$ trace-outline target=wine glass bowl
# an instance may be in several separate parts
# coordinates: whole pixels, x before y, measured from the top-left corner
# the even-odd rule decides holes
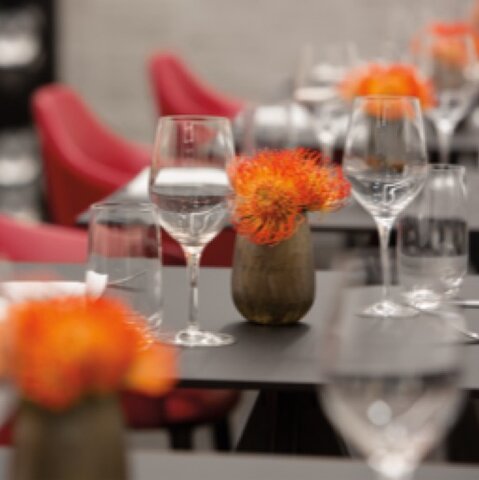
[[[346,287],[339,295],[337,313],[325,327],[320,342],[320,366],[324,384],[319,391],[326,413],[347,442],[364,456],[371,467],[384,479],[408,479],[425,456],[440,440],[456,417],[462,398],[459,388],[462,369],[462,359],[458,333],[451,323],[459,322],[460,312],[449,309],[439,309],[432,314],[420,310],[416,316],[404,317],[399,321],[390,318],[364,317],[358,318],[357,311],[371,299],[374,287]]]
[[[171,335],[165,334],[164,340],[177,345],[188,346],[218,346],[230,344],[235,340],[231,335],[203,331],[198,326],[198,273],[201,254],[205,246],[221,231],[228,216],[229,199],[231,191],[226,170],[227,165],[234,157],[233,135],[229,121],[225,118],[206,116],[171,116],[160,118],[156,137],[151,168],[149,189],[151,201],[158,207],[160,225],[181,245],[187,260],[190,284],[190,311],[189,320],[186,328]]]
[[[423,185],[427,172],[427,157],[421,112],[418,100],[412,97],[390,96],[369,96],[356,98],[353,105],[345,146],[343,161],[343,169],[345,176],[351,184],[353,196],[373,217],[378,227],[383,278],[383,298],[365,310],[365,314],[370,315],[399,317],[412,314],[410,309],[392,300],[389,291],[391,281],[390,264],[388,249],[390,233],[396,217],[413,199],[418,193]]]

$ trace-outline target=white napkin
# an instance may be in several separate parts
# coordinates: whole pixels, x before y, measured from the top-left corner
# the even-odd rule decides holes
[[[84,282],[62,281],[13,281],[0,283],[0,295],[10,303],[16,303],[27,300],[43,299],[61,296],[68,296],[73,295],[80,296],[86,294],[86,285]]]

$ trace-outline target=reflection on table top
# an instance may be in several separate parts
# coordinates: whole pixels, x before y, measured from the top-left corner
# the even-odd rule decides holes
[[[130,463],[132,480],[155,480],[159,478],[189,480],[195,478],[214,480],[247,480],[251,479],[272,480],[302,480],[318,478],[322,480],[370,480],[374,473],[362,462],[347,460],[342,460],[306,457],[293,457],[237,455],[168,453],[160,453],[153,451],[142,450],[130,452],[129,459]],[[476,466],[459,465],[431,464],[421,466],[415,476],[416,480],[477,480],[478,471]],[[11,450],[1,449],[0,454],[0,478],[8,478],[8,462],[11,454]]]
[[[316,298],[312,308],[300,323],[289,327],[269,327],[253,325],[243,320],[232,302],[230,290],[230,280],[231,270],[227,268],[202,268],[200,275],[200,324],[208,328],[233,334],[238,341],[232,346],[202,349],[182,349],[179,354],[181,383],[186,386],[256,389],[278,388],[285,389],[309,388],[321,382],[318,361],[318,339],[322,327],[335,311],[335,299],[340,279],[338,272],[330,271],[318,271],[316,277]],[[165,267],[163,277],[165,306],[163,326],[166,331],[175,331],[186,324],[187,314],[187,285],[185,269],[180,267]],[[464,346],[466,369],[462,384],[467,390],[479,390],[479,343]],[[35,269],[56,271],[66,279],[82,279],[84,268],[79,265],[65,265],[15,264],[20,269]],[[469,276],[461,292],[464,298],[479,298],[479,276]],[[479,309],[469,309],[465,312],[470,330],[479,331]]]

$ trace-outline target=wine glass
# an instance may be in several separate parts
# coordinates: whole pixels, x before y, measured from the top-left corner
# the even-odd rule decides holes
[[[442,301],[456,296],[468,269],[468,234],[465,175],[465,166],[442,164],[429,165],[429,173],[424,187],[418,196],[403,213],[398,222],[397,252],[398,264],[398,277],[404,296],[409,303],[421,309],[435,309]]]
[[[315,136],[322,153],[327,157],[332,158],[337,137],[340,133],[344,132],[344,127],[348,112],[348,107],[338,95],[337,87],[348,69],[357,62],[357,56],[354,44],[350,43],[325,45],[320,49],[315,49],[309,44],[304,45],[300,53],[299,63],[296,74],[293,96],[295,101],[306,108],[309,113]]]
[[[382,299],[367,308],[363,314],[367,315],[400,317],[411,315],[411,309],[394,301],[390,296],[391,272],[388,248],[391,229],[398,214],[410,203],[420,190],[425,180],[427,172],[427,158],[422,117],[418,99],[410,97],[392,96],[368,96],[355,98],[346,139],[343,166],[344,174],[351,184],[353,196],[373,217],[379,231],[381,265],[383,274],[383,292]]]
[[[234,339],[231,335],[200,330],[198,319],[198,279],[200,258],[204,248],[221,230],[228,215],[228,206],[231,190],[225,168],[234,155],[234,142],[230,123],[226,118],[207,116],[168,116],[160,118],[155,141],[151,169],[149,189],[151,201],[159,208],[159,223],[181,245],[186,258],[190,286],[189,303],[189,318],[186,328],[174,334],[165,336],[164,340],[177,345],[192,347],[201,346],[206,347],[227,345],[233,343]]]
[[[146,326],[152,335],[158,336],[161,328],[163,308],[161,248],[160,230],[157,223],[157,209],[153,204],[142,202],[120,202],[109,201],[93,204],[90,208],[87,269],[85,277],[87,292],[104,292],[108,295],[119,299],[129,305],[134,312],[146,320]],[[135,315],[135,322],[140,319]]]
[[[435,105],[426,110],[426,114],[436,130],[440,163],[448,163],[452,137],[458,124],[464,117],[473,103],[478,91],[478,64],[474,39],[470,31],[459,29],[443,29],[439,28],[428,28],[414,44],[415,54],[420,68],[433,85],[435,93]]]
[[[387,316],[380,321],[377,317],[358,317],[357,312],[374,294],[375,287],[350,286],[339,294],[340,304],[335,316],[323,331],[320,342],[320,368],[324,385],[320,392],[325,411],[348,445],[363,455],[369,465],[381,478],[394,480],[409,479],[420,462],[443,436],[457,415],[462,398],[459,389],[462,367],[459,333],[453,325],[463,323],[459,311],[445,309],[432,312],[420,311],[417,316],[403,317],[400,322]]]

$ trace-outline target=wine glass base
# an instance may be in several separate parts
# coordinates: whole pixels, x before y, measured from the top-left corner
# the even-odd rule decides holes
[[[399,318],[405,318],[412,317],[418,315],[418,310],[411,306],[403,305],[392,300],[382,300],[367,307],[361,312],[361,316],[376,317]]]
[[[184,329],[186,330],[181,330],[175,333],[166,333],[158,335],[158,338],[165,343],[186,347],[216,347],[230,345],[235,342],[235,338],[231,335],[223,333],[212,332],[208,332],[200,330],[193,330]]]

